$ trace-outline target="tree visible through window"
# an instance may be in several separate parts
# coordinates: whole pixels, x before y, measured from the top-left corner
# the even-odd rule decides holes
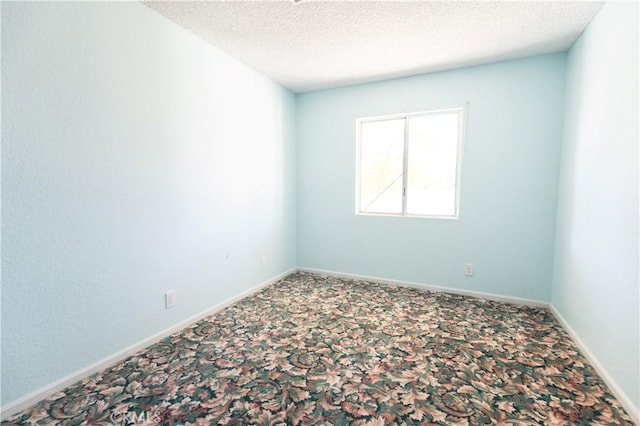
[[[464,108],[369,119],[358,119],[358,140],[357,213],[449,217],[457,217],[460,166],[462,153]]]

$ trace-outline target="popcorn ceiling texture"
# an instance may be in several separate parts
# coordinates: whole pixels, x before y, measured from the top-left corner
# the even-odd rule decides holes
[[[385,1],[332,2],[303,0],[297,3],[292,1],[180,2],[144,2],[147,6],[293,91],[300,92],[398,77],[566,50],[572,45],[601,7],[603,2],[435,2],[427,1],[405,2]]]

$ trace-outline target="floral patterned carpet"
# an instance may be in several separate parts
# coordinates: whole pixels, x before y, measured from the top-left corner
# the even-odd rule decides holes
[[[430,424],[435,425],[535,425],[634,424],[548,310],[512,305],[462,296],[329,277],[299,272],[99,373],[76,384],[12,418],[2,424],[121,424],[332,425]]]

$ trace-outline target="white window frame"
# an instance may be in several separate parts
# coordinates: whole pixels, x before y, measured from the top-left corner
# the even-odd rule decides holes
[[[411,113],[360,118],[356,120],[356,196],[355,215],[374,216],[409,217],[441,219],[459,219],[460,205],[461,172],[464,154],[464,143],[466,135],[466,127],[468,103],[461,107],[442,109]],[[449,113],[456,112],[460,114],[458,134],[456,168],[455,205],[454,215],[428,215],[410,214],[406,213],[407,199],[407,183],[408,175],[407,171],[409,154],[408,150],[409,124],[410,117]],[[400,213],[361,212],[361,202],[360,198],[361,192],[361,148],[362,124],[368,122],[372,122],[389,120],[404,119],[403,177],[402,208]]]

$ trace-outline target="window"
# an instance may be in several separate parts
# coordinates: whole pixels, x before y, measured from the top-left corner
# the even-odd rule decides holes
[[[458,206],[460,170],[464,132],[464,108],[444,110],[385,117],[358,119],[357,124],[357,163],[356,214],[366,214],[458,218]]]

